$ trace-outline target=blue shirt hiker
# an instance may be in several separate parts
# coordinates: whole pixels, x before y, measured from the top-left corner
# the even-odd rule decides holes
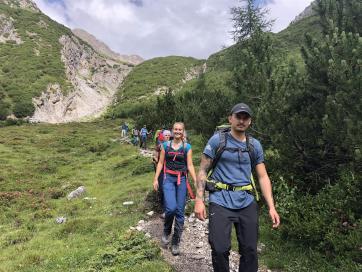
[[[212,179],[237,186],[247,185],[251,183],[251,164],[250,157],[247,151],[241,153],[237,152],[231,152],[226,150],[222,153],[220,161],[216,165],[211,177]],[[248,206],[254,201],[254,196],[245,191],[234,191],[223,190],[211,193],[209,201],[230,209],[240,209]],[[203,152],[207,156],[214,159],[220,143],[220,138],[218,132],[209,139],[209,140]],[[251,137],[249,143],[253,145],[256,158],[256,165],[264,162],[263,150],[259,141]],[[246,149],[246,142],[243,142],[236,139],[228,131],[228,139],[226,145],[226,147]],[[240,167],[235,168],[236,164]]]

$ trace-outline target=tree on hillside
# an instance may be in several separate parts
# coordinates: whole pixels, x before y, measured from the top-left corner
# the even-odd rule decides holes
[[[333,31],[337,28],[341,31],[356,33],[359,33],[361,36],[362,26],[362,2],[359,0],[316,0],[316,9],[320,17],[320,21],[326,35]]]
[[[177,118],[176,105],[175,96],[172,91],[169,87],[166,91],[165,95],[161,97],[157,97],[156,109],[159,113],[158,114],[159,119],[156,123],[160,126],[162,125],[166,125],[166,127],[172,127],[173,123],[175,122]]]
[[[232,7],[231,12],[233,25],[233,29],[231,32],[235,41],[240,42],[244,41],[248,39],[259,32],[263,32],[270,31],[273,21],[267,20],[266,17],[268,13],[268,10],[262,8],[256,4],[255,5],[255,0],[241,0],[242,6]]]
[[[277,149],[280,156],[279,168],[299,182],[299,188],[313,193],[317,193],[328,184],[337,183],[342,169],[349,169],[357,173],[361,171],[361,157],[362,143],[360,137],[362,133],[362,124],[360,120],[362,113],[362,101],[361,97],[362,75],[361,67],[362,46],[361,39],[358,33],[347,33],[340,29],[336,29],[332,32],[326,28],[330,33],[321,40],[317,40],[307,35],[302,51],[305,64],[305,72],[298,71],[295,65],[291,65],[273,78],[275,89],[268,89],[269,93],[265,96],[263,108],[260,112],[262,121],[267,133],[272,137],[273,147]]]
[[[234,102],[234,94],[227,87],[222,84],[222,78],[216,73],[206,78],[203,74],[199,79],[196,86],[190,91],[185,93],[178,98],[178,112],[182,114],[182,119],[186,122],[187,126],[194,129],[195,131],[204,135],[211,135],[214,131],[216,126],[220,124],[220,122],[226,122],[225,116],[227,116],[228,111]]]
[[[266,19],[267,10],[261,8],[254,4],[253,0],[242,1],[246,5],[239,7],[235,7],[231,9],[233,24],[234,22],[234,31],[232,32],[237,43],[233,48],[233,71],[232,86],[236,93],[236,100],[246,102],[255,109],[256,117],[264,102],[264,94],[269,92],[269,88],[273,88],[272,74],[274,69],[277,65],[275,58],[275,51],[273,47],[273,41],[271,35],[265,31],[269,30],[273,22]]]

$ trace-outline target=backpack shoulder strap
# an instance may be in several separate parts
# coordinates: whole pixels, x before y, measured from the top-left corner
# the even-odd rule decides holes
[[[219,139],[219,145],[216,151],[215,157],[212,163],[211,171],[212,170],[213,170],[218,162],[222,154],[225,150],[227,142],[228,132],[229,131],[220,130],[222,131],[218,131]]]
[[[253,144],[253,137],[247,134],[246,137],[246,144],[248,153],[250,158],[252,170],[254,170],[256,165],[256,155],[255,148]]]
[[[187,167],[187,152],[186,151],[187,147],[187,143],[183,141],[182,140],[182,144],[184,156],[184,160],[186,164]]]
[[[166,143],[165,152],[166,154],[169,150],[171,146],[172,142],[173,141],[169,141]]]

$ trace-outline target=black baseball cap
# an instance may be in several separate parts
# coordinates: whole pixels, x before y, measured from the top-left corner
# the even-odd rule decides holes
[[[248,105],[244,103],[239,103],[237,104],[232,108],[230,113],[232,114],[230,115],[238,113],[243,112],[247,113],[251,118],[252,114],[252,111]]]

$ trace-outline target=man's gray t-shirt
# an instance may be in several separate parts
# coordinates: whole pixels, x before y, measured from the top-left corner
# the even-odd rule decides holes
[[[226,150],[223,152],[211,176],[212,179],[236,186],[241,186],[251,184],[251,164],[250,157],[246,149],[246,142],[243,142],[236,139],[229,132],[227,136],[227,141],[226,148],[240,148],[246,151],[242,152],[233,152]],[[210,194],[209,201],[230,209],[240,209],[246,207],[252,203],[254,199],[253,195],[244,191],[232,191],[222,190]],[[220,143],[220,137],[218,132],[209,139],[209,140],[203,152],[207,156],[214,159]],[[253,138],[250,138],[250,144],[252,144],[254,148],[256,164],[264,163],[263,149],[259,141]]]

